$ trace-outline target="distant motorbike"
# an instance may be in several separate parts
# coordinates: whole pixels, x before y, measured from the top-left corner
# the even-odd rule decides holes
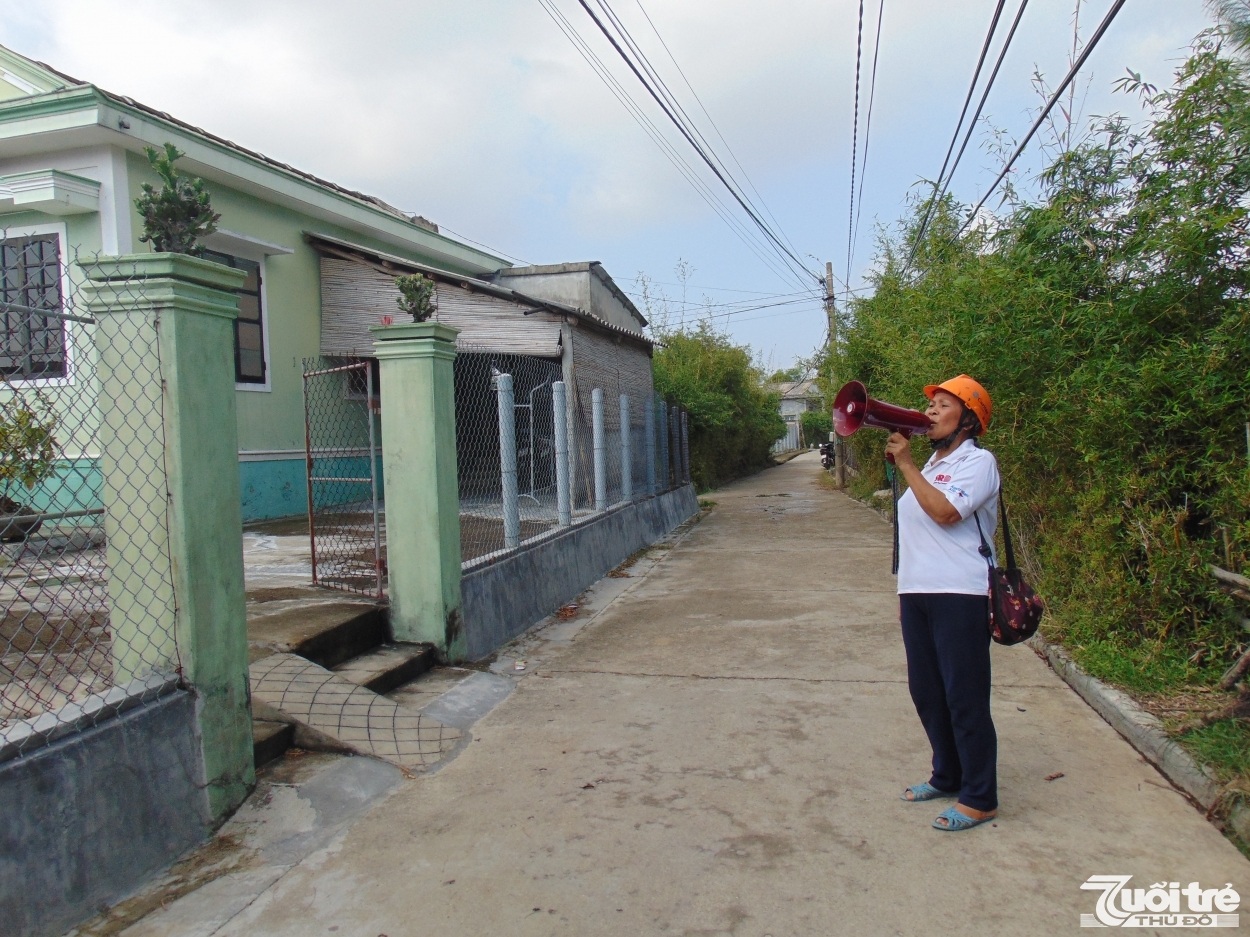
[[[822,466],[826,469],[830,469],[834,467],[836,459],[835,452],[836,443],[832,442],[821,443],[819,447]]]

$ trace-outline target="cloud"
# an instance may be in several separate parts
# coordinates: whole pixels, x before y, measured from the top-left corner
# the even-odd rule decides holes
[[[126,94],[291,164],[374,195],[534,262],[599,258],[622,280],[645,268],[664,281],[679,256],[698,267],[694,283],[764,290],[794,289],[768,271],[715,216],[601,83],[536,0],[388,0],[366,3],[218,0],[210,4],[141,4],[128,0],[69,0],[43,6],[0,0],[0,42],[114,92]],[[642,0],[669,48],[800,254],[833,259],[840,276],[845,266],[856,4],[850,0]],[[994,1],[887,0],[856,270],[870,262],[872,219],[893,220],[916,178],[937,174]],[[1096,113],[1129,103],[1110,94],[1110,81],[1129,65],[1164,85],[1179,51],[1207,21],[1200,0],[1137,0],[1126,6],[1092,61],[1095,75],[1086,111]],[[992,122],[1018,135],[1038,100],[1028,81],[1035,64],[1053,80],[1063,71],[1071,41],[1071,2],[1031,5],[988,107]],[[825,317],[816,303],[809,312],[742,324],[734,333],[785,360],[819,342]],[[692,166],[698,161],[619,61],[575,0],[554,1]],[[708,138],[720,142],[634,0],[611,2]],[[991,161],[979,148],[967,156],[952,190],[969,200],[992,178]],[[867,2],[860,125],[863,136],[875,4]],[[1100,0],[1082,7],[1086,36],[1108,5]]]

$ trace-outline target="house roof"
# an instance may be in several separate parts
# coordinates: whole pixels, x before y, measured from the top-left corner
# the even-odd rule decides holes
[[[600,261],[588,261],[543,265],[532,265],[502,269],[497,272],[496,276],[511,277],[588,272],[594,275],[644,328],[649,323],[632,301],[617,285],[613,279],[607,272]]]
[[[795,382],[779,382],[771,385],[771,388],[781,394],[782,399],[808,399],[819,398],[823,396],[817,387],[814,378]]]
[[[120,109],[127,110],[233,153],[283,176],[292,177],[323,191],[361,206],[411,230],[414,241],[427,243],[431,237],[449,246],[454,245],[457,257],[447,257],[481,273],[508,266],[507,260],[457,241],[438,231],[438,226],[418,215],[410,215],[377,197],[345,187],[265,155],[126,96],[113,93],[68,75],[45,63],[25,57],[0,45],[0,79],[25,95],[0,101],[0,122],[27,117],[32,107],[38,107],[41,116],[56,108],[53,100],[68,108],[89,98],[97,98]],[[135,138],[127,121],[123,118],[107,128],[114,141],[131,150],[140,150],[151,141]],[[201,154],[188,154],[193,161]],[[34,132],[47,132],[42,126]]]
[[[322,253],[364,263],[390,273],[416,272],[455,286],[508,300],[530,308],[524,314],[540,309],[557,315],[570,317],[593,328],[626,339],[650,351],[654,346],[651,341],[639,333],[612,324],[588,311],[574,306],[542,299],[492,282],[434,267],[316,232],[305,232],[305,239]]]

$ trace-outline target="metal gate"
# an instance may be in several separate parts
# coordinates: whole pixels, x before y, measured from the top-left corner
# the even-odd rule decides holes
[[[379,499],[381,458],[377,423],[380,410],[374,361],[359,360],[344,364],[318,359],[305,359],[303,372],[308,508],[313,584],[385,599],[386,561],[382,506]]]

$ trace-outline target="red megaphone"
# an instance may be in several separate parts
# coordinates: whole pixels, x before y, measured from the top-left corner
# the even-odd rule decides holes
[[[913,432],[927,433],[933,422],[922,412],[893,405],[870,397],[863,383],[851,380],[841,388],[834,401],[833,416],[835,430],[839,436],[848,437],[864,426],[898,432],[909,437]]]

